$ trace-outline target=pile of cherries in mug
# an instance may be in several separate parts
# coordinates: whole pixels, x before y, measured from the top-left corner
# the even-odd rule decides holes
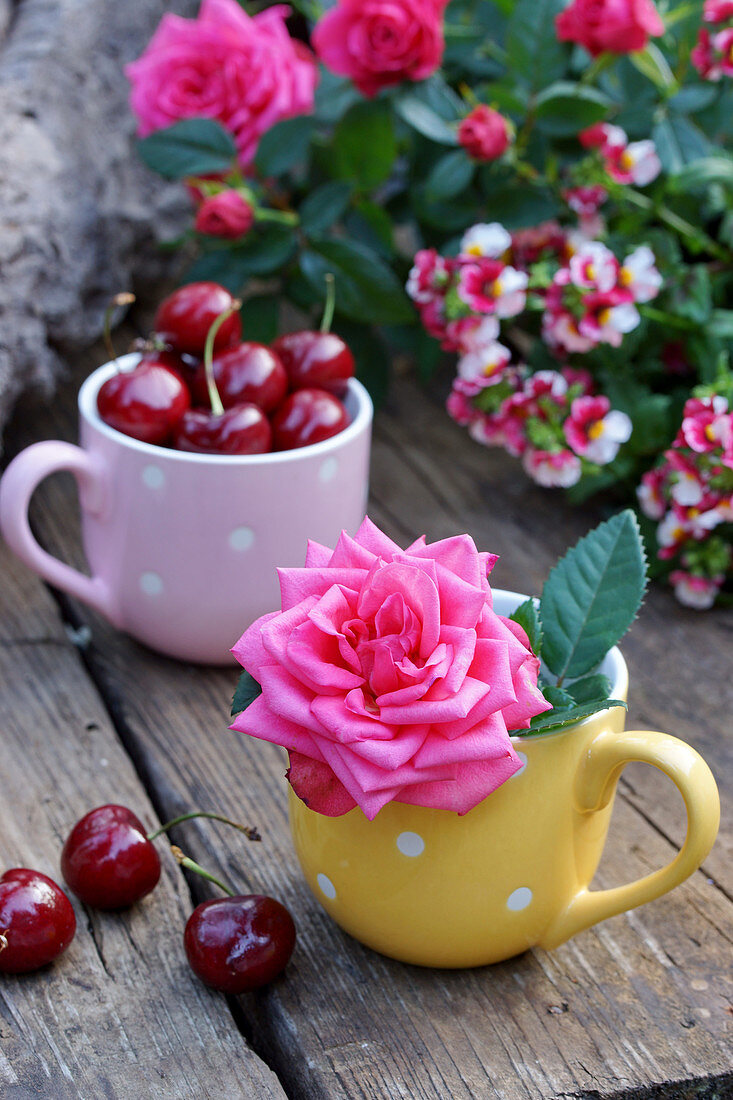
[[[97,401],[100,418],[114,429],[143,442],[189,452],[240,455],[289,450],[320,442],[340,433],[350,422],[342,400],[354,371],[354,356],[343,340],[324,325],[318,330],[303,330],[279,336],[270,346],[243,339],[238,303],[224,286],[211,282],[186,283],[161,302],[154,316],[154,350],[145,352],[133,370],[119,370],[100,387]]]

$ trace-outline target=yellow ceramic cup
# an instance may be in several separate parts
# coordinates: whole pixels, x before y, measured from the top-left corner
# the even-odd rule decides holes
[[[689,745],[662,732],[624,730],[625,709],[616,706],[558,733],[513,739],[524,768],[466,815],[391,802],[370,822],[358,808],[336,819],[316,814],[290,792],[291,829],[298,858],[313,894],[343,929],[378,952],[410,963],[438,967],[470,967],[504,960],[533,946],[552,948],[593,924],[656,898],[678,885],[698,867],[711,849],[720,822],[717,786],[706,763]],[[633,760],[653,764],[671,778],[682,794],[688,815],[687,837],[679,854],[666,867],[626,885],[601,891],[589,889],[605,843],[618,778],[625,765]],[[618,648],[609,653],[599,669],[611,678],[613,698],[626,699],[629,672]],[[495,610],[508,615],[525,597],[514,593],[494,591]]]

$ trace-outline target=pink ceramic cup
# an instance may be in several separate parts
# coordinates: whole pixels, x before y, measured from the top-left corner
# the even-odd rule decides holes
[[[0,483],[0,528],[11,549],[30,567],[50,583],[89,604],[119,628],[161,653],[197,663],[218,664],[231,661],[230,648],[255,618],[281,605],[276,567],[303,565],[308,538],[332,547],[342,529],[354,534],[366,511],[373,404],[363,386],[352,378],[344,401],[352,422],[344,431],[326,441],[294,450],[248,457],[192,454],[142,443],[113,430],[98,417],[96,398],[100,386],[118,368],[132,367],[140,356],[128,355],[98,368],[83,384],[79,393],[80,447],[58,441],[40,442],[26,449],[10,463]],[[92,576],[85,575],[43,551],[31,533],[27,511],[34,489],[47,475],[69,469],[77,479],[81,506],[83,546]]]

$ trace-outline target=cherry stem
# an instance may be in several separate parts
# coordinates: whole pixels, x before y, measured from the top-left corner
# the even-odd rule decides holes
[[[242,303],[240,299],[235,299],[230,307],[217,316],[209,329],[206,339],[204,354],[204,361],[206,380],[209,398],[213,414],[219,416],[225,412],[215,381],[213,369],[213,349],[216,336],[223,323],[231,316],[241,309]]]
[[[183,868],[192,871],[216,885],[226,894],[230,897],[235,897],[234,893],[229,888],[213,875],[189,857],[185,855],[181,849],[176,845],[172,845],[171,850],[178,864]]]
[[[256,827],[250,826],[235,822],[228,818],[215,812],[199,811],[193,811],[174,818],[147,835],[147,840],[152,841],[171,828],[185,821],[202,817],[216,820],[233,827],[246,835],[247,839],[251,841],[261,841],[261,836]]]
[[[112,297],[105,311],[103,322],[103,333],[104,341],[110,361],[118,362],[112,339],[111,332],[111,322],[114,311],[119,307],[132,304],[135,300],[135,295],[129,292],[120,292]]]
[[[326,286],[326,296],[324,310],[320,326],[320,333],[329,333],[334,315],[336,294],[335,287],[335,279],[333,273],[328,272],[325,274]]]

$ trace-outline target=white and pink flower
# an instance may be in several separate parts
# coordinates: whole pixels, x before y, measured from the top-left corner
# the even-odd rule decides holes
[[[511,361],[511,351],[499,342],[493,341],[467,353],[459,358],[457,366],[457,373],[465,393],[477,393],[482,389],[497,382]]]
[[[632,427],[630,418],[624,413],[618,410],[612,410],[608,398],[604,396],[581,396],[573,400],[570,407],[570,414],[563,426],[564,433],[569,445],[576,454],[598,465],[605,465],[615,458],[621,445],[630,438]]]
[[[579,481],[582,471],[580,459],[571,450],[562,450],[554,452],[528,447],[524,453],[522,463],[526,473],[539,485],[549,488],[568,488],[575,484]]]
[[[619,273],[619,264],[615,256],[605,245],[597,241],[591,241],[585,243],[570,259],[569,264],[570,280],[576,286],[584,289],[592,288],[601,292],[607,292],[616,286]]]
[[[496,260],[487,258],[482,258],[476,261],[463,264],[460,269],[456,289],[459,298],[471,309],[480,314],[493,313],[504,318],[515,316],[523,310],[526,302],[526,290],[528,282],[528,275]]]
[[[675,570],[670,575],[670,581],[674,588],[675,597],[684,606],[697,610],[706,610],[713,606],[725,576],[721,573],[713,577],[705,577],[693,574],[684,570]]]
[[[511,247],[512,239],[508,231],[498,222],[475,224],[464,233],[460,245],[460,257],[468,257],[498,259]]]
[[[618,279],[619,285],[628,290],[631,294],[635,302],[645,303],[656,297],[663,283],[662,277],[656,266],[656,262],[654,254],[649,246],[643,245],[637,248],[624,259],[618,271]]]
[[[662,166],[654,142],[650,139],[630,143],[623,148],[614,147],[604,154],[604,165],[612,179],[619,183],[645,186],[653,181],[661,172]]]

